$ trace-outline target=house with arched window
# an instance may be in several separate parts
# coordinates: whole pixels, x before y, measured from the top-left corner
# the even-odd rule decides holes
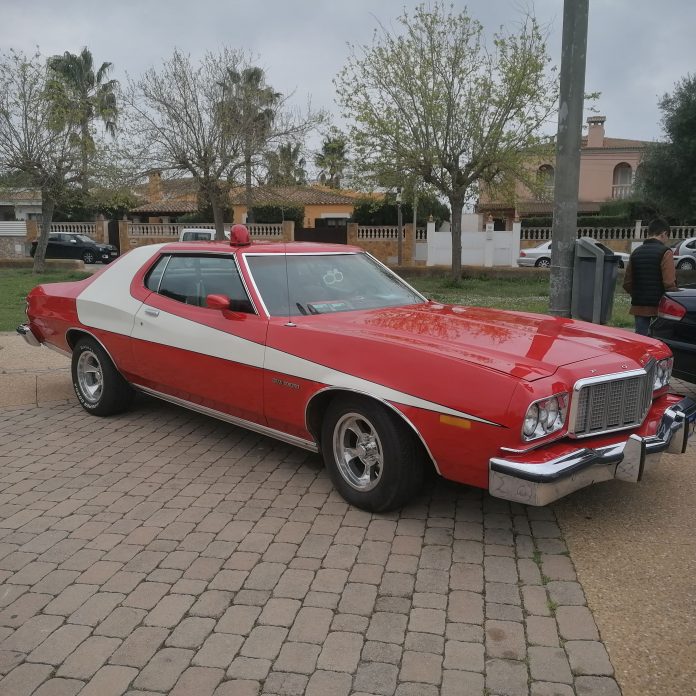
[[[636,172],[646,147],[649,143],[645,141],[605,137],[605,116],[592,116],[587,119],[588,128],[587,135],[582,138],[581,148],[578,211],[580,215],[598,212],[602,203],[612,200],[628,198],[632,195]],[[498,229],[511,229],[514,217],[535,217],[551,215],[553,206],[553,189],[555,174],[555,160],[530,163],[530,167],[536,168],[537,190],[533,192],[521,184],[515,186],[513,200],[496,200],[482,190],[477,208],[478,212],[492,215]]]

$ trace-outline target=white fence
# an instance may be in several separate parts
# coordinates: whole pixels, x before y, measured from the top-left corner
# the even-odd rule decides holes
[[[128,234],[134,238],[147,237],[179,238],[180,232],[184,229],[214,229],[214,225],[207,223],[128,223]],[[283,228],[282,223],[253,224],[249,223],[247,227],[251,236],[255,238],[272,239],[283,239]],[[228,223],[224,225],[225,234],[229,236],[232,224]]]
[[[375,241],[380,240],[398,240],[398,226],[385,226],[362,226],[358,227],[357,236],[358,240],[371,240]],[[405,228],[402,227],[402,239],[405,238]]]
[[[639,220],[635,226],[626,227],[577,227],[577,237],[590,237],[601,241],[606,240],[637,240],[644,239],[647,235],[648,227],[643,225]],[[527,227],[521,229],[521,240],[526,241],[537,241],[542,242],[551,239],[552,233],[552,227]],[[670,239],[681,240],[696,236],[696,226],[671,226]]]

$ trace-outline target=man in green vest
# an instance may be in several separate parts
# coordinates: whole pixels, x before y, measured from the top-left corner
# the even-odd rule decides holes
[[[670,231],[669,223],[662,218],[655,218],[648,227],[648,236],[642,245],[633,251],[626,269],[623,287],[632,297],[630,313],[634,316],[636,333],[648,336],[651,320],[657,316],[659,301],[664,292],[677,289],[673,252],[667,245]]]

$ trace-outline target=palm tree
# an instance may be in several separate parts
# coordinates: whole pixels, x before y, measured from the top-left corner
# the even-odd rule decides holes
[[[253,222],[252,200],[252,171],[254,159],[264,148],[268,140],[282,95],[266,84],[264,70],[257,67],[249,67],[241,71],[230,70],[227,76],[224,105],[229,119],[229,126],[241,140],[244,162],[247,215],[247,222]]]
[[[328,180],[328,185],[332,188],[340,188],[340,182],[343,176],[343,173],[348,164],[347,147],[347,139],[338,129],[332,128],[327,136],[323,140],[321,152],[315,156],[315,164],[320,168],[322,181]]]
[[[51,75],[47,86],[48,98],[52,102],[54,118],[57,124],[69,122],[75,123],[79,128],[79,135],[81,155],[81,168],[79,179],[83,193],[87,192],[89,183],[88,170],[89,159],[96,149],[91,129],[92,123],[98,119],[103,123],[106,131],[111,136],[115,135],[118,112],[116,93],[118,81],[105,79],[113,67],[111,62],[103,62],[95,74],[93,56],[86,47],[77,55],[66,51],[63,55],[56,55],[48,58],[48,65]]]
[[[302,148],[301,144],[286,143],[280,145],[277,151],[271,151],[266,154],[266,164],[268,171],[267,184],[274,186],[280,186],[305,185],[307,175],[305,170],[306,160],[301,156]]]

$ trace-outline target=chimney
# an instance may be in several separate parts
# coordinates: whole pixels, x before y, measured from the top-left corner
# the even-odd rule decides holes
[[[591,116],[587,118],[588,127],[587,148],[600,148],[604,147],[604,124],[606,120],[605,116],[598,115],[596,116]]]
[[[155,202],[162,199],[161,178],[161,172],[157,170],[151,170],[148,175],[147,194],[148,202]]]

